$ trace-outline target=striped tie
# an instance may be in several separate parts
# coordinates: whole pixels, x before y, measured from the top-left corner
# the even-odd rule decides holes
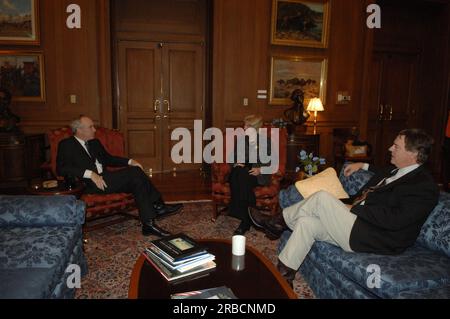
[[[398,169],[394,169],[396,170],[391,171],[389,176],[386,177],[381,180],[377,185],[370,187],[366,188],[361,195],[354,200],[352,206],[358,205],[365,201],[369,193],[373,192],[373,191],[386,185],[387,179],[395,175],[398,171]]]

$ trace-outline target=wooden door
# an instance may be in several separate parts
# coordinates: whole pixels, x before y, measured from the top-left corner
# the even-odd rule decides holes
[[[194,120],[203,120],[205,80],[204,77],[204,47],[203,43],[164,43],[162,47],[163,93],[162,110],[163,115],[162,146],[162,166],[164,171],[170,171],[177,169],[181,170],[192,169],[201,167],[201,163],[194,164]],[[171,141],[171,135],[173,130],[180,127],[188,129],[191,133],[191,157],[192,163],[175,164],[171,158],[171,154],[172,146],[179,142],[177,141]]]
[[[162,163],[161,159],[162,149],[161,141],[162,137],[162,103],[161,99],[162,93],[162,51],[158,42],[129,41],[120,41],[118,45],[118,67],[119,109],[119,128],[124,133],[126,144],[126,151],[129,157],[141,162],[145,168],[157,172],[162,170]]]
[[[416,96],[417,78],[418,54],[413,52],[378,52],[374,54],[371,73],[371,91],[369,95],[370,108],[369,106],[368,141],[372,144],[376,165],[387,165],[390,161],[390,153],[388,150],[400,130],[417,125],[417,100]]]
[[[170,43],[139,41],[119,41],[119,66],[119,95],[120,129],[125,134],[128,156],[141,162],[147,168],[155,172],[192,169],[202,165],[193,163],[175,164],[171,158],[171,148],[177,141],[171,142],[172,131],[179,127],[188,128],[191,132],[193,153],[194,119],[203,120],[204,92],[204,47],[202,43]]]

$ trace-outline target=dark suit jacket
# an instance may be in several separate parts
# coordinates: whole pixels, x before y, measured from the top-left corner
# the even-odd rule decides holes
[[[350,239],[350,245],[353,251],[383,254],[398,254],[414,244],[426,219],[437,204],[439,195],[439,190],[432,177],[422,165],[416,169],[391,183],[377,189],[368,195],[364,205],[354,206],[350,211],[358,216],[352,229]],[[378,184],[384,177],[389,176],[389,170],[374,173],[376,173],[366,186],[373,186]],[[374,171],[373,167],[369,167],[370,171]]]
[[[78,141],[73,136],[61,141],[58,146],[57,163],[57,174],[60,176],[68,176],[77,177],[82,180],[84,173],[87,169],[97,173],[95,162],[88,154]],[[104,173],[108,166],[128,166],[129,159],[126,158],[113,156],[107,152],[101,143],[97,138],[93,140],[89,141],[91,155],[95,158],[102,164]],[[94,183],[89,179],[84,179],[88,187],[92,186],[95,187]]]

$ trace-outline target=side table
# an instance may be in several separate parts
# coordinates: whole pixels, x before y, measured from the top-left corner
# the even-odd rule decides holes
[[[32,183],[30,187],[27,188],[27,192],[31,195],[47,196],[56,195],[75,195],[78,199],[82,195],[84,188],[84,183],[78,182],[72,187],[67,187],[63,181],[58,181],[58,186],[53,188],[43,188],[43,181],[37,181],[39,182]]]
[[[309,153],[312,152],[316,155],[319,155],[320,135],[318,134],[295,134],[288,137],[287,148],[287,152],[286,173],[295,173],[295,169],[298,165],[298,155],[302,149]]]

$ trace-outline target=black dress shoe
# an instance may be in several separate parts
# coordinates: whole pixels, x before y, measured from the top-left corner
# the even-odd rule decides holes
[[[248,211],[249,217],[254,226],[258,228],[263,229],[264,227],[263,225],[265,220],[269,219],[269,216],[265,215],[262,213],[257,209],[253,207],[249,207],[249,213]]]
[[[154,221],[152,221],[150,222],[144,223],[142,227],[142,233],[144,236],[155,235],[161,237],[166,237],[171,235],[171,233],[167,231],[156,225]]]
[[[243,235],[250,229],[250,225],[249,223],[241,222],[237,229],[235,230],[233,234],[236,235]]]
[[[274,240],[279,239],[284,231],[288,229],[283,217],[282,214],[277,216],[270,219],[264,221],[263,223],[263,227],[266,234],[269,239]]]
[[[293,281],[295,278],[296,273],[297,271],[286,266],[279,260],[278,261],[277,268],[281,275],[284,277],[291,287],[293,287]]]
[[[153,205],[154,210],[156,214],[156,218],[159,219],[174,214],[178,212],[183,208],[183,204],[167,204],[160,202],[158,202]]]

